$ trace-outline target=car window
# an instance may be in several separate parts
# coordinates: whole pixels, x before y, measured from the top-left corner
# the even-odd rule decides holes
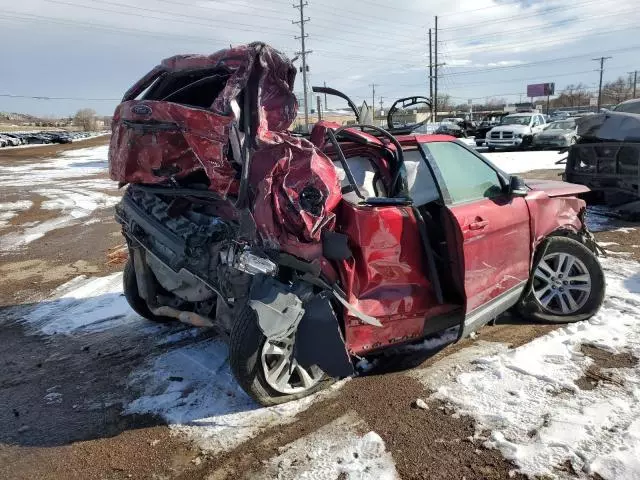
[[[504,117],[501,123],[504,125],[524,125],[526,126],[530,124],[531,120],[531,116],[507,116],[505,117]]]
[[[621,104],[614,107],[614,111],[619,112],[631,113],[640,114],[640,99],[637,103],[636,101],[625,104]]]
[[[436,165],[440,171],[443,181],[453,204],[499,196],[502,192],[502,186],[497,172],[475,155],[458,144],[451,142],[432,142],[424,145],[432,155]]]

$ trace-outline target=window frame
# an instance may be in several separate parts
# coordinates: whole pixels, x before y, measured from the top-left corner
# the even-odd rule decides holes
[[[493,164],[486,158],[460,141],[455,141],[419,142],[419,148],[425,161],[435,180],[435,184],[439,191],[444,204],[449,207],[468,204],[505,195],[508,189],[510,181],[510,176]],[[433,143],[454,143],[475,157],[495,172],[501,187],[501,194],[494,197],[485,197],[462,201],[454,202],[449,191],[448,187],[433,155],[428,146]]]

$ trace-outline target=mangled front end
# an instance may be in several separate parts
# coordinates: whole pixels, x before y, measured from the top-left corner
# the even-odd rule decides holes
[[[129,244],[134,287],[141,303],[141,314],[157,319],[172,318],[197,326],[214,326],[232,336],[238,321],[251,308],[267,344],[288,342],[296,347],[289,354],[300,367],[319,368],[335,378],[353,373],[334,305],[341,292],[334,286],[338,276],[324,256],[323,235],[332,232],[336,220],[333,211],[341,199],[339,181],[332,162],[308,141],[285,132],[296,115],[297,104],[292,89],[295,70],[285,57],[262,43],[220,51],[210,56],[181,56],[168,59],[133,87],[115,112],[109,157],[111,177],[123,184],[130,184],[115,213]]]

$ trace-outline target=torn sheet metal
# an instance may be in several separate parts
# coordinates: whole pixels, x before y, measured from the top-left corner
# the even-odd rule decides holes
[[[543,239],[558,230],[568,230],[574,233],[580,232],[584,227],[581,217],[581,213],[586,207],[586,201],[575,197],[551,197],[542,191],[533,191],[525,199],[529,208],[530,214],[531,235],[532,241],[532,253]]]
[[[209,188],[224,197],[237,193],[239,165],[235,166],[228,147],[231,128],[234,123],[241,124],[243,118],[236,118],[232,105],[243,104],[247,92],[255,94],[255,103],[242,115],[252,115],[253,137],[247,140],[254,142],[268,135],[268,131],[284,131],[292,124],[297,112],[297,100],[292,90],[296,71],[292,63],[280,52],[262,43],[252,44],[221,50],[211,55],[179,55],[164,60],[128,91],[114,113],[109,159],[111,178],[123,183],[167,183],[168,179],[182,179],[198,170],[204,170],[210,183]],[[206,89],[194,91],[191,97],[180,96],[177,91],[199,81],[208,81]]]
[[[337,378],[350,376],[355,372],[341,332],[339,322],[331,305],[331,295],[327,292],[323,292],[314,297],[304,305],[306,312],[298,327],[294,350],[295,357],[299,364],[305,367],[316,365],[330,376]]]

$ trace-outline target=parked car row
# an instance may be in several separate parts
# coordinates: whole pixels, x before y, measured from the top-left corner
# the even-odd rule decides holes
[[[58,131],[56,132],[32,132],[10,133],[0,133],[0,147],[8,147],[35,144],[65,144],[95,135],[95,132],[76,132]]]
[[[579,138],[577,132],[576,117],[553,116],[549,117],[535,112],[526,112],[506,115],[492,122],[488,121],[480,123],[475,138],[476,146],[486,145],[489,150],[513,148],[523,149],[530,148],[563,148],[575,144]]]

